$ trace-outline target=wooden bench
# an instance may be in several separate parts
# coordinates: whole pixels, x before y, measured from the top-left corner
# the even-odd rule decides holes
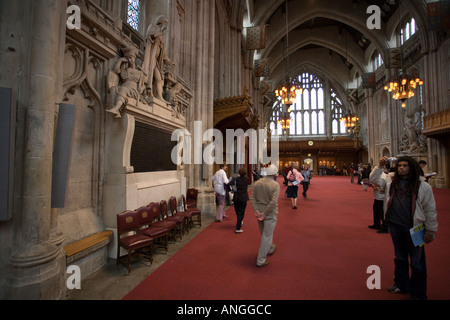
[[[111,230],[105,230],[70,244],[64,247],[64,250],[66,254],[66,262],[68,265],[75,261],[80,259],[101,248],[107,245],[112,237],[113,233]]]

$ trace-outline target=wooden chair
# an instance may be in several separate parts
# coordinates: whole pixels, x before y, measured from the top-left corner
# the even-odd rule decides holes
[[[194,188],[190,188],[187,190],[186,199],[186,206],[184,207],[192,208],[197,208],[198,190]]]
[[[185,231],[186,219],[187,219],[184,215],[178,214],[177,209],[177,203],[176,198],[177,197],[173,196],[169,199],[170,205],[170,209],[171,215],[167,216],[167,220],[176,222],[177,226],[177,231],[179,232],[180,236],[180,242],[182,239],[182,237]]]
[[[172,237],[175,243],[176,239],[176,232],[177,222],[166,219],[168,218],[167,201],[163,200],[160,201],[159,210],[160,214],[159,219],[159,221],[154,221],[153,226],[167,229],[172,236]],[[153,204],[151,203],[147,206],[152,206]]]
[[[194,221],[200,228],[201,226],[201,210],[197,209],[199,208],[193,207],[189,208],[187,205],[187,202],[184,195],[182,195],[182,198],[184,206],[184,211],[186,212],[190,212],[191,226],[195,225],[194,224]],[[192,219],[195,217],[197,217],[196,221]]]
[[[188,210],[178,211],[177,208],[177,203],[176,196],[175,198],[174,196],[170,198],[171,208],[175,208],[175,210],[172,209],[172,214],[185,217],[184,218],[184,224],[183,229],[184,227],[184,232],[188,233],[189,232],[191,227],[192,227],[192,211]],[[184,195],[183,198],[184,200]]]
[[[131,271],[131,257],[132,253],[144,248],[149,248],[149,253],[147,257],[150,261],[150,265],[152,262],[152,251],[153,239],[138,232],[139,230],[139,219],[137,211],[127,211],[117,214],[117,236],[118,234],[117,256],[116,263],[119,264],[120,263],[127,267],[129,274]],[[120,248],[124,248],[127,252],[127,263],[123,262],[122,259],[125,256],[120,256]]]
[[[159,219],[159,208],[157,203],[151,203],[151,206],[143,206],[137,209],[139,220],[139,224],[140,228],[139,232],[143,234],[152,238],[155,245],[158,240],[159,246],[164,248],[167,254],[168,250],[168,236],[169,230],[165,228],[152,225],[154,221]]]

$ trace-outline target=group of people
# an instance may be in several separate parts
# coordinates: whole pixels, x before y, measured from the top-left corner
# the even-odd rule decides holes
[[[254,211],[261,233],[261,242],[256,263],[257,267],[265,267],[268,263],[267,256],[272,254],[276,251],[276,246],[273,242],[273,232],[277,221],[278,205],[278,198],[280,191],[280,187],[275,178],[277,175],[278,169],[273,165],[263,168],[260,173],[261,177],[254,185],[253,191],[249,198],[248,191],[249,179],[245,168],[239,169],[239,176],[228,179],[226,174],[227,166],[221,163],[219,170],[215,174],[212,179],[218,203],[218,207],[216,217],[216,222],[220,222],[227,217],[225,214],[225,201],[229,186],[235,186],[233,198],[233,203],[237,218],[235,232],[238,234],[243,232],[242,228],[244,216],[248,200],[249,200]]]
[[[374,223],[368,228],[377,229],[379,233],[390,233],[393,242],[395,255],[394,262],[394,284],[387,289],[393,293],[409,293],[412,299],[427,299],[426,291],[427,287],[427,274],[424,244],[428,244],[433,241],[438,228],[436,206],[432,188],[425,180],[422,168],[416,160],[408,156],[403,156],[397,159],[396,165],[392,165],[387,157],[380,158],[378,165],[373,168],[369,175],[369,182],[374,191],[373,215]],[[424,232],[419,244],[413,243],[410,230]]]
[[[427,274],[424,244],[428,244],[434,240],[438,227],[436,206],[432,188],[424,179],[422,170],[417,161],[411,157],[403,156],[398,159],[395,167],[391,165],[386,157],[382,157],[377,165],[369,172],[368,176],[360,179],[368,179],[368,185],[372,185],[374,192],[374,199],[373,210],[374,224],[370,227],[384,233],[390,233],[394,248],[394,284],[387,289],[393,293],[409,293],[412,299],[427,299]],[[237,217],[236,232],[240,234],[247,201],[249,200],[254,211],[261,233],[261,240],[256,265],[261,268],[269,264],[267,257],[275,252],[276,246],[273,242],[273,234],[277,220],[280,186],[274,178],[278,171],[274,164],[261,170],[261,179],[254,183],[253,191],[248,198],[248,179],[245,169],[241,169],[235,183],[237,189],[235,193],[234,204]],[[294,164],[288,170],[282,171],[287,187],[287,196],[292,200],[292,208],[296,208],[298,185],[302,181],[310,182],[309,167],[305,165],[300,172]],[[219,208],[217,214],[217,221],[221,221],[224,216],[225,185],[230,183],[226,176],[226,166],[221,165],[221,169],[213,176],[214,186],[219,203]],[[421,244],[415,244],[412,239],[410,229],[423,232]],[[307,186],[303,195],[306,197]]]
[[[299,172],[299,166],[293,161],[290,166],[286,166],[282,172],[284,179],[283,185],[284,184],[287,186],[286,193],[285,192],[286,197],[291,199],[292,208],[297,210],[297,202],[299,183],[303,188],[302,196],[307,199],[307,192],[311,183],[313,173],[309,165],[310,164],[305,163],[301,168]]]
[[[369,176],[372,169],[370,164],[365,164],[361,163],[357,164],[351,163],[349,170],[350,180],[350,181],[353,185],[355,182],[355,175],[357,178],[357,183],[363,185],[365,191],[367,191],[370,184],[369,181]]]

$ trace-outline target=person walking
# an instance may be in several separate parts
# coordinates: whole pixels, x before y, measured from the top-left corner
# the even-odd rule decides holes
[[[212,179],[214,186],[214,188],[219,207],[218,206],[216,217],[216,222],[221,222],[225,216],[226,219],[225,211],[224,206],[225,208],[226,192],[225,185],[229,183],[226,172],[228,166],[224,164],[220,164],[220,168],[215,174]]]
[[[408,156],[403,156],[398,158],[392,182],[387,183],[384,201],[384,207],[385,217],[393,243],[395,256],[394,284],[387,289],[393,293],[409,293],[412,299],[427,299],[427,271],[424,245],[415,246],[410,233],[410,229],[423,224],[423,243],[427,244],[433,241],[434,235],[438,228],[436,206],[432,188],[429,184],[421,181],[419,166],[416,160]],[[384,157],[379,160],[379,165],[373,170],[374,178],[380,177],[384,166],[388,163],[388,159]],[[411,266],[411,277],[409,271],[409,266]]]
[[[309,165],[307,164],[305,164],[302,169],[301,174],[303,177],[304,178],[302,182],[303,190],[302,194],[304,198],[307,198],[307,191],[309,187],[311,178],[312,178],[312,170],[311,170]]]
[[[257,218],[261,235],[261,240],[256,263],[257,267],[263,267],[268,265],[267,255],[272,255],[276,251],[276,246],[273,242],[273,235],[277,221],[278,207],[278,201],[280,190],[280,185],[272,179],[277,172],[277,167],[271,164],[269,167],[262,170],[263,178],[255,183],[250,198],[251,205],[255,213],[255,217]]]
[[[234,208],[236,213],[237,219],[235,233],[243,233],[242,226],[248,199],[249,201],[248,191],[249,179],[247,175],[247,171],[244,167],[239,170],[239,177],[231,179],[233,180],[229,183],[236,185],[236,189],[233,196]]]
[[[304,180],[302,174],[298,171],[298,167],[295,163],[292,170],[287,174],[288,184],[288,186],[286,192],[286,196],[291,199],[292,208],[297,210],[297,205],[298,185],[299,183]]]

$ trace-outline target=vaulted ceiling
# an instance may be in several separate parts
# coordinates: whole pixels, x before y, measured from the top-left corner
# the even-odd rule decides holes
[[[314,72],[319,76],[328,78],[335,87],[342,92],[348,87],[352,88],[356,87],[355,73],[371,72],[369,64],[372,56],[375,51],[382,53],[385,48],[397,46],[395,36],[401,15],[402,19],[415,17],[419,28],[425,23],[426,7],[424,0],[403,0],[399,8],[399,0],[247,0],[249,23],[253,26],[267,25],[267,41],[264,49],[256,51],[255,59],[269,59],[270,75],[264,79],[275,88],[288,76],[293,77],[305,71]],[[369,29],[366,22],[373,13],[367,11],[370,5],[377,5],[381,11],[381,29]],[[286,26],[288,26],[288,38],[286,38]]]

